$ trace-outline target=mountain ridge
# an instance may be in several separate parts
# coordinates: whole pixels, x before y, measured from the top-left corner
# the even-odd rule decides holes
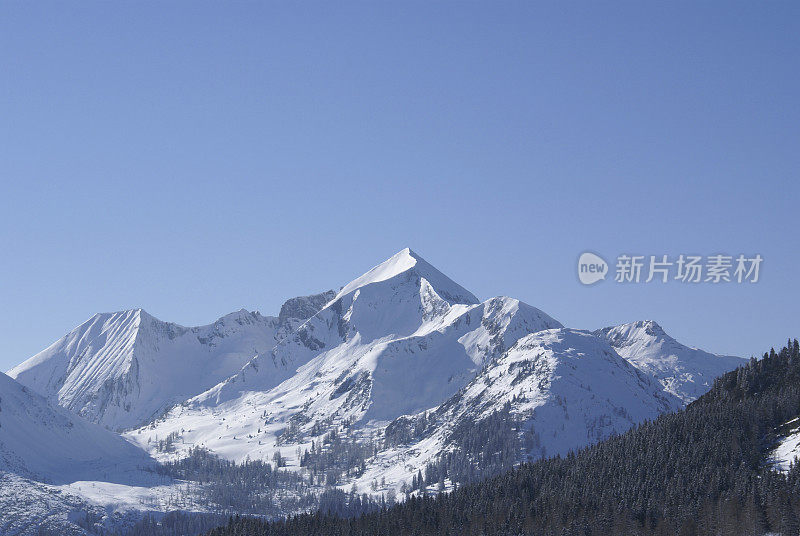
[[[637,367],[657,379],[663,385],[664,390],[680,398],[685,404],[697,398],[710,388],[715,378],[745,363],[744,359],[738,357],[717,355],[695,348],[691,348],[680,343],[670,336],[666,332],[658,323],[652,320],[643,320],[595,330],[595,334],[608,340],[618,353]]]
[[[283,334],[292,330],[304,320],[287,316],[282,320],[242,309],[228,314],[205,326],[187,327],[160,320],[140,308],[116,312],[96,314],[44,350],[8,371],[10,376],[47,397],[51,401],[112,429],[120,430],[148,422],[173,404],[178,403],[211,386],[239,370],[252,356],[273,346]],[[319,300],[319,294],[295,299],[293,312],[304,311],[305,302]]]

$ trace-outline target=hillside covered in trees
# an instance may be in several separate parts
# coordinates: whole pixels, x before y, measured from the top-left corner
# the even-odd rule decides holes
[[[520,466],[499,476],[435,497],[415,496],[398,505],[351,519],[324,512],[300,515],[272,523],[249,518],[232,520],[227,526],[211,530],[211,536],[400,535],[480,535],[557,534],[603,535],[612,534],[748,535],[775,532],[786,535],[797,534],[800,527],[800,468],[794,465],[786,475],[772,470],[766,461],[777,427],[800,414],[800,346],[796,339],[778,352],[773,351],[718,379],[708,393],[679,413],[668,414],[619,436],[562,458],[558,457]]]

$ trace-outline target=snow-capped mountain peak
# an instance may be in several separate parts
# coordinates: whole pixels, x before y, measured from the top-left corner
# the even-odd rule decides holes
[[[410,250],[404,250],[349,283],[317,313],[280,341],[271,351],[254,357],[241,371],[168,413],[151,426],[132,433],[136,441],[158,434],[164,435],[186,428],[182,423],[192,422],[192,431],[185,434],[183,445],[200,444],[229,451],[234,437],[249,439],[236,445],[237,456],[256,458],[270,455],[276,444],[295,440],[336,422],[367,423],[385,422],[441,404],[466,384],[487,362],[506,351],[525,335],[545,329],[560,328],[560,323],[541,311],[510,297],[496,297],[481,303],[471,294]],[[218,425],[220,415],[225,414],[226,429],[221,434]],[[284,432],[289,422],[291,434]]]
[[[119,430],[145,424],[168,408],[209,388],[240,370],[254,355],[271,350],[282,336],[306,320],[290,315],[307,313],[314,303],[324,303],[333,293],[302,298],[302,305],[288,306],[283,320],[243,309],[226,315],[209,325],[190,328],[159,320],[142,309],[136,309],[95,315],[43,351],[10,370],[8,375],[46,397],[51,402],[76,412],[91,421]]]
[[[616,341],[619,345],[651,344],[657,341],[662,341],[672,343],[676,342],[673,338],[666,334],[663,328],[654,320],[640,320],[616,326],[604,328],[599,331],[607,334],[609,341],[613,343]]]
[[[195,398],[192,402],[217,404],[235,399],[245,392],[267,391],[287,380],[312,360],[327,363],[332,367],[356,366],[353,360],[359,356],[370,363],[361,365],[373,369],[381,356],[396,352],[398,345],[409,345],[412,338],[416,340],[445,330],[461,316],[480,305],[476,297],[431,265],[410,249],[406,248],[347,284],[318,312],[285,337],[271,351],[258,354],[237,373]],[[465,352],[465,346],[453,341],[458,345],[437,361],[422,362],[427,367],[440,366],[437,375],[426,378],[426,382],[447,382],[451,376],[462,378],[465,370],[475,367],[471,356]],[[541,312],[541,323],[551,327],[555,322]],[[478,316],[472,329],[480,327]],[[461,327],[461,334],[467,330]]]
[[[643,320],[597,330],[595,334],[606,339],[622,357],[644,372],[652,376],[661,383],[665,391],[678,397],[685,403],[691,402],[707,391],[715,378],[743,364],[744,360],[738,357],[717,355],[683,345],[667,334],[659,324],[651,320]]]
[[[442,273],[409,248],[405,248],[388,259],[346,285],[339,291],[333,301],[368,285],[388,280],[409,272],[413,272],[418,277],[425,279],[440,297],[451,303],[475,304],[480,301],[471,293]]]

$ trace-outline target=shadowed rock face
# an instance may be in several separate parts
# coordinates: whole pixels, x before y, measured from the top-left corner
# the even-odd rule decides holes
[[[287,300],[282,306],[278,318],[280,323],[284,323],[289,319],[293,319],[306,320],[315,314],[327,304],[331,300],[336,296],[336,291],[330,290],[322,293],[306,296],[297,297]]]

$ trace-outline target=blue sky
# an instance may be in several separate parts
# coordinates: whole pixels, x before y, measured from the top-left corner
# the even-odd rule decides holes
[[[124,3],[6,2],[0,5],[0,303],[0,369],[5,370],[40,350],[96,312],[141,307],[160,318],[188,325],[207,323],[241,306],[275,314],[285,298],[340,286],[407,245],[482,299],[501,294],[520,298],[572,326],[586,329],[651,317],[682,342],[715,351],[749,356],[800,335],[798,217],[800,154],[800,4],[789,2],[582,2],[226,3],[214,2]],[[622,285],[607,281],[586,288],[577,281],[575,260],[586,249],[612,260],[619,254],[762,254],[761,280],[755,285]]]

